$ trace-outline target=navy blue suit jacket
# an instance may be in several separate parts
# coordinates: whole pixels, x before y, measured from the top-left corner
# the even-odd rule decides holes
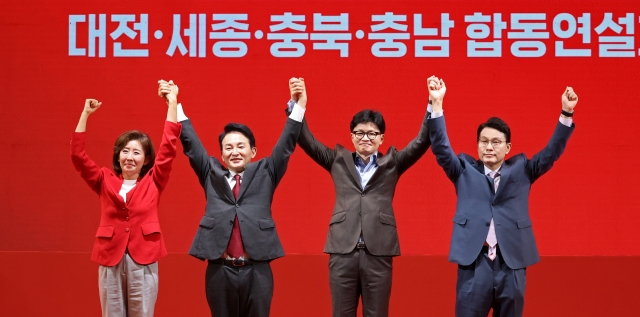
[[[547,146],[529,160],[524,154],[517,154],[504,161],[501,170],[500,184],[495,194],[493,188],[493,180],[484,173],[484,166],[482,162],[466,154],[455,155],[449,143],[444,117],[429,120],[429,131],[432,149],[438,163],[444,170],[456,188],[457,198],[456,212],[453,219],[453,231],[449,257],[449,261],[462,265],[471,265],[480,253],[487,236],[490,222],[493,216],[499,248],[506,263],[512,269],[524,268],[538,262],[539,256],[529,215],[529,194],[532,183],[549,170],[564,151],[566,144],[576,125],[568,127],[559,122]]]

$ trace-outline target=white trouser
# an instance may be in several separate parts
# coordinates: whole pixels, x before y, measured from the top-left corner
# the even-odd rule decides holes
[[[147,265],[142,265],[134,262],[127,251],[121,261],[117,264],[113,266],[99,266],[99,291],[103,317],[152,317],[154,313],[154,308],[158,292],[158,262]]]

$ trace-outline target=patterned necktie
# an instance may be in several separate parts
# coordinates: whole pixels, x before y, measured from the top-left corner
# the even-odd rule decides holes
[[[495,231],[494,221],[492,217],[490,224],[489,231],[485,242],[489,245],[488,255],[491,260],[494,260],[496,257],[497,243],[497,239]],[[497,192],[498,187],[500,179],[500,173],[496,171],[492,171],[488,175],[494,179],[494,192]]]
[[[233,226],[231,236],[227,250],[227,254],[236,259],[240,258],[244,254],[244,250],[241,235],[238,218],[236,214]],[[241,176],[236,174],[235,176],[235,184],[232,190],[235,199],[237,200],[240,190],[240,182]]]

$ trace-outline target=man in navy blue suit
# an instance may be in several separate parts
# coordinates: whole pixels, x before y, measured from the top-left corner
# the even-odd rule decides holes
[[[549,170],[563,152],[575,126],[572,117],[578,98],[571,87],[567,87],[562,95],[562,111],[554,132],[546,147],[530,159],[523,154],[515,155],[505,161],[505,156],[511,151],[510,129],[504,121],[494,116],[478,126],[477,135],[478,160],[466,154],[455,155],[451,148],[447,134],[442,106],[446,88],[444,81],[433,76],[428,79],[429,92],[433,110],[429,123],[429,131],[432,148],[438,162],[456,188],[457,198],[449,260],[459,265],[456,289],[456,317],[485,317],[493,307],[493,316],[522,316],[526,281],[526,268],[538,262],[539,258],[528,210],[529,193],[532,183]]]

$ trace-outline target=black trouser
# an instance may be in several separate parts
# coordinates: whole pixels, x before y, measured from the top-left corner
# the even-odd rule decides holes
[[[456,292],[456,317],[486,317],[493,307],[493,316],[506,317],[519,317],[523,315],[524,298],[526,283],[526,268],[512,270],[506,264],[499,249],[496,257],[493,261],[488,258],[486,247],[484,247],[473,264],[466,266],[459,265]]]
[[[269,316],[271,303],[273,295],[273,277],[271,268],[269,262],[254,262],[250,265],[236,267],[231,265],[226,265],[217,260],[210,260],[207,267],[205,284],[207,300],[213,317],[264,317]]]
[[[392,266],[393,258],[389,256],[374,256],[364,249],[356,249],[348,254],[331,254],[329,262],[329,274],[333,317],[355,317],[356,315],[359,297],[362,296],[363,308],[363,316],[368,317],[388,317],[392,280]]]

